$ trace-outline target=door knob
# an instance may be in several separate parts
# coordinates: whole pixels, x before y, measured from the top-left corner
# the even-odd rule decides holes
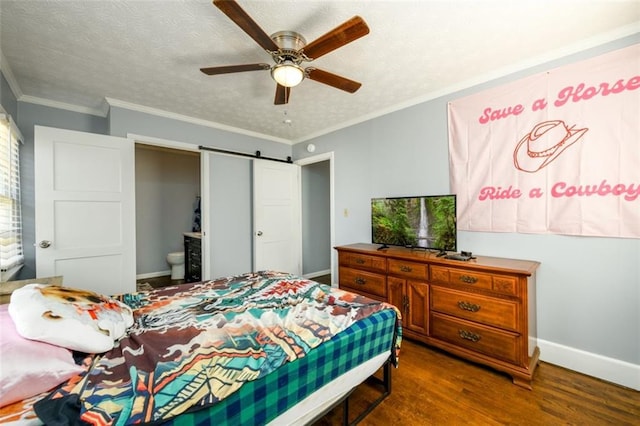
[[[263,232],[262,231],[258,231],[257,234],[257,236],[262,236],[263,234]]]
[[[51,246],[51,241],[46,240],[42,240],[41,242],[40,240],[39,247],[42,248],[47,248]]]

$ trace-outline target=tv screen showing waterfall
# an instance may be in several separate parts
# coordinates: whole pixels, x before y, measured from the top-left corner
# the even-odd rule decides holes
[[[371,200],[372,240],[373,244],[400,246],[429,249],[444,251],[456,251],[457,239],[456,216],[456,195],[446,195],[411,197],[375,198]]]

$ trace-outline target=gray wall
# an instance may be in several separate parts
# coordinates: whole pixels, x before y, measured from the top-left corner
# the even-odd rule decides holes
[[[309,275],[330,270],[331,264],[330,200],[330,162],[328,160],[302,166],[301,171],[302,197],[301,196],[302,232],[303,268],[303,274]]]
[[[171,269],[166,260],[167,253],[184,250],[183,232],[191,232],[197,196],[200,196],[200,155],[196,152],[163,149],[137,144],[135,151],[136,237],[136,274],[157,274]]]
[[[7,113],[17,122],[17,102],[16,98],[14,94],[10,88],[8,83],[6,79],[2,73],[0,73],[0,103]]]
[[[538,338],[551,347],[577,354],[582,351],[633,364],[640,365],[640,239],[627,239],[471,232],[458,232],[458,248],[480,254],[541,261],[537,277],[537,304]],[[298,144],[293,147],[293,156],[296,160],[309,156],[304,147],[310,142],[316,145],[315,154],[333,151],[335,158],[335,236],[337,245],[370,241],[370,197],[450,193],[447,126],[447,102],[539,72],[639,42],[640,34],[606,45],[436,99]],[[570,368],[578,367],[570,360],[564,365]],[[540,357],[550,356],[550,351],[543,351]],[[341,213],[348,208],[348,218]]]
[[[211,127],[190,123],[183,121],[156,116],[146,113],[116,107],[112,107],[110,110],[109,135],[125,137],[130,133],[186,143],[218,148],[250,154],[254,154],[256,150],[260,150],[262,156],[285,159],[291,155],[291,145],[257,138],[245,135],[229,132]],[[215,117],[211,117],[211,121],[215,121]]]

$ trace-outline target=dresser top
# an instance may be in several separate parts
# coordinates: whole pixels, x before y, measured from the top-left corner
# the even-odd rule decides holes
[[[477,258],[466,261],[452,260],[441,257],[437,257],[438,252],[434,250],[416,249],[394,246],[379,250],[380,244],[356,243],[354,244],[345,245],[335,247],[336,250],[354,252],[370,255],[376,255],[393,258],[421,262],[427,262],[433,265],[443,265],[449,267],[461,267],[482,270],[500,271],[528,275],[532,275],[541,263],[536,261],[486,256],[482,256],[474,254]]]

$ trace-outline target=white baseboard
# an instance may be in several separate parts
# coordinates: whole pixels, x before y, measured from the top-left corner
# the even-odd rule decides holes
[[[309,279],[324,275],[327,275],[331,273],[331,270],[329,269],[325,269],[327,270],[318,271],[310,273],[304,274],[303,277]]]
[[[569,369],[610,382],[626,387],[640,391],[640,365],[630,363],[554,343],[538,339],[538,345],[540,349],[540,360]]]
[[[165,270],[167,271],[162,271],[149,273],[141,274],[136,275],[136,280],[152,278],[169,275],[171,275],[171,270]]]

